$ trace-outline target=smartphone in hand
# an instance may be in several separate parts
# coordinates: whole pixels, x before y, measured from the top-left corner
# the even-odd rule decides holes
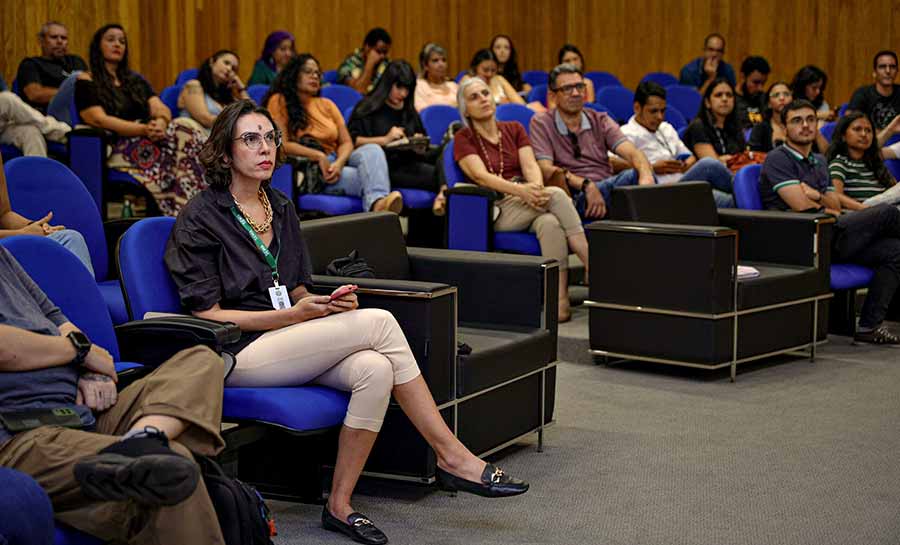
[[[344,296],[357,291],[358,286],[354,285],[345,285],[338,288],[332,293],[330,297],[330,301],[334,301]]]

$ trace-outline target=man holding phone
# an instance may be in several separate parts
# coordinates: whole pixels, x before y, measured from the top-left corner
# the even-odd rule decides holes
[[[684,181],[705,181],[713,185],[713,194],[718,208],[734,208],[734,200],[732,195],[733,179],[731,172],[726,166],[715,158],[709,157],[698,160],[682,141],[674,127],[665,121],[666,101],[666,90],[658,84],[648,80],[639,84],[635,93],[634,114],[627,124],[622,126],[622,131],[629,139],[651,162],[658,183],[663,184]],[[618,166],[626,168],[630,165],[624,164]],[[613,162],[623,162],[615,158]]]

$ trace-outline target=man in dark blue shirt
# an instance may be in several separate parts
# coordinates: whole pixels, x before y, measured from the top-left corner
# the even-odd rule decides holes
[[[900,339],[883,325],[888,308],[900,285],[900,210],[891,205],[879,205],[858,211],[842,213],[840,202],[835,193],[828,172],[826,158],[811,151],[816,135],[817,121],[815,108],[807,100],[795,100],[781,111],[782,121],[786,128],[787,142],[768,153],[760,176],[759,189],[764,206],[768,209],[802,212],[825,212],[837,216],[832,245],[834,261],[857,264],[873,268],[875,273],[861,312],[855,341],[876,344],[900,344]]]
[[[6,249],[0,246],[0,464],[30,475],[46,490],[54,507],[56,519],[84,532],[111,541],[141,543],[207,543],[224,545],[217,517],[191,453],[213,455],[225,445],[220,435],[224,371],[222,360],[208,348],[197,347],[181,351],[144,378],[117,392],[117,375],[110,353],[91,341],[55,306]]]
[[[732,86],[736,86],[735,73],[731,65],[724,61],[725,45],[724,37],[717,33],[712,33],[705,38],[704,43],[703,56],[695,59],[684,66],[680,73],[679,84],[696,87],[701,95],[705,92],[707,86],[718,77],[724,77],[730,82]]]

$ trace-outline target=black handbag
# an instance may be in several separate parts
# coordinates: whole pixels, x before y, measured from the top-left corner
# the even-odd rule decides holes
[[[375,278],[375,270],[363,258],[359,257],[357,250],[353,250],[347,257],[337,258],[329,263],[326,269],[326,275],[336,276],[362,278]]]
[[[295,171],[298,175],[297,190],[297,195],[321,193],[326,185],[325,179],[317,161],[306,158],[298,158],[295,162]],[[308,136],[304,136],[297,142],[303,146],[325,152],[323,146],[315,139]]]
[[[218,463],[207,457],[195,455],[209,496],[215,509],[222,533],[226,545],[273,545],[271,537],[277,535],[274,519],[264,500],[256,489],[236,479],[228,477]]]

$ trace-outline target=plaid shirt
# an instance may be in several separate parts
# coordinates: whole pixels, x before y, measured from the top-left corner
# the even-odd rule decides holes
[[[338,69],[338,83],[348,85],[347,80],[359,78],[363,73],[365,65],[365,61],[363,57],[361,48],[357,48],[352,54],[345,58]],[[379,80],[389,63],[389,59],[385,58],[378,66],[375,70],[370,84],[367,89],[367,92],[371,92]]]

